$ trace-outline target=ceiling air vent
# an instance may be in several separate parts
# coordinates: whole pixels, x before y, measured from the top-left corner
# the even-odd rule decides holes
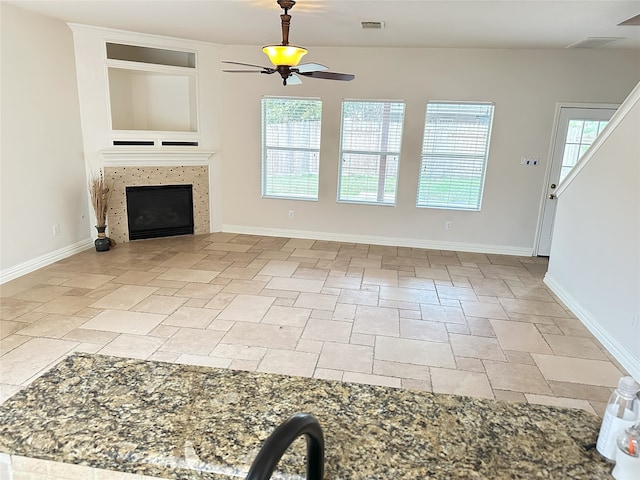
[[[624,37],[590,37],[585,40],[577,42],[568,46],[567,48],[601,48],[605,46],[620,40],[624,40]]]
[[[362,21],[361,24],[362,29],[380,29],[384,28],[384,22],[376,21]]]
[[[640,14],[637,15],[626,20],[618,24],[618,26],[640,26]]]

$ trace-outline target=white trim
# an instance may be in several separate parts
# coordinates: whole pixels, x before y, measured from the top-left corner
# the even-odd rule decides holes
[[[198,166],[209,164],[209,159],[216,153],[212,151],[204,151],[182,150],[178,149],[169,151],[157,149],[114,149],[108,149],[100,150],[99,153],[102,157],[104,166]]]
[[[587,310],[547,272],[543,280],[544,282],[551,290],[576,316],[596,338],[636,380],[640,381],[640,361],[630,352],[623,346],[607,331],[602,327],[602,323]]]
[[[222,232],[231,233],[318,240],[391,246],[437,250],[508,255],[532,257],[532,249],[523,247],[477,244],[425,240],[409,238],[373,236],[336,233],[259,227],[223,224]]]
[[[93,247],[94,243],[94,239],[86,239],[28,261],[10,268],[0,271],[0,285],[6,282],[27,274],[39,269],[47,266]]]
[[[640,100],[640,84],[639,82],[629,95],[619,107],[613,107],[618,109],[613,115],[608,123],[583,155],[565,178],[559,185],[556,192],[556,196],[559,197],[587,164],[614,130],[623,120],[636,103]]]

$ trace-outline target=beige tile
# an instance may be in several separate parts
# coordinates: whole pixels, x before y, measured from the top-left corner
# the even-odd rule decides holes
[[[520,322],[505,321],[499,320],[491,320],[491,324],[498,340],[502,348],[506,350],[522,351],[533,353],[552,353],[550,347],[534,325]]]
[[[295,351],[276,349],[269,349],[260,363],[258,367],[258,371],[263,372],[308,377],[312,377],[318,358],[318,354]]]
[[[355,290],[347,289],[343,289],[341,293],[338,298],[339,303],[347,304],[364,305],[371,305],[373,306],[378,305],[378,293],[374,291]]]
[[[205,247],[205,250],[221,251],[230,252],[247,252],[251,247],[251,245],[237,244],[227,243],[213,242]]]
[[[77,341],[75,342],[91,343],[105,345],[110,342],[118,336],[118,333],[84,329],[81,327],[70,332],[63,337],[64,340]]]
[[[404,338],[437,342],[448,342],[448,334],[445,325],[442,323],[423,320],[417,320],[402,318],[400,320],[400,336]]]
[[[225,334],[224,332],[191,328],[182,328],[163,343],[159,350],[198,355],[210,355],[213,350]]]
[[[521,403],[527,403],[526,397],[523,393],[497,389],[494,388],[493,391],[495,398],[495,400],[502,401]]]
[[[176,291],[174,295],[180,297],[186,297],[196,299],[204,299],[209,300],[216,296],[223,289],[222,285],[195,283],[189,283],[177,291]]]
[[[312,340],[348,343],[350,337],[352,325],[350,322],[342,322],[330,320],[310,319],[307,323],[302,335],[302,339]]]
[[[162,262],[159,265],[163,267],[188,269],[206,258],[208,254],[196,253],[178,253],[173,256]]]
[[[291,277],[296,270],[300,266],[300,262],[288,261],[270,260],[259,272],[260,275],[280,277]]]
[[[165,325],[180,327],[200,328],[204,329],[215,319],[219,312],[215,310],[205,308],[183,307],[185,306],[179,308],[162,322]]]
[[[291,254],[290,258],[295,259],[305,258],[316,259],[333,260],[336,258],[337,252],[325,251],[308,249],[300,248],[296,248]]]
[[[375,335],[362,334],[356,333],[352,333],[350,338],[349,343],[357,345],[371,346],[371,347],[375,346]]]
[[[261,361],[267,351],[267,348],[254,346],[220,343],[211,351],[211,356],[222,358],[227,358],[241,360]]]
[[[98,351],[100,354],[134,358],[146,359],[157,350],[162,344],[164,340],[160,338],[146,336],[142,335],[122,334]]]
[[[178,268],[170,268],[165,272],[158,276],[158,280],[164,280],[194,283],[209,283],[218,275],[218,271],[201,270]]]
[[[381,335],[398,337],[400,335],[399,316],[398,310],[394,308],[376,307],[359,305],[356,310],[355,319],[353,325],[353,332],[372,335]]]
[[[468,288],[452,286],[440,285],[436,285],[437,294],[440,299],[454,299],[462,301],[476,302],[478,299],[475,292],[472,288]]]
[[[159,274],[153,272],[133,271],[129,271],[113,279],[113,283],[133,285],[145,285],[155,279]]]
[[[20,335],[39,337],[62,338],[70,332],[86,322],[86,318],[70,316],[50,314],[30,324],[20,330]]]
[[[430,367],[419,365],[378,360],[374,360],[373,370],[373,374],[393,377],[414,379],[417,380],[428,380],[430,377]]]
[[[267,283],[266,288],[269,289],[313,293],[320,293],[323,287],[324,281],[320,280],[314,280],[280,277],[274,277]]]
[[[596,402],[608,402],[608,401],[613,389],[608,387],[596,386],[565,382],[560,382],[549,380],[548,382],[554,394],[559,397],[563,397],[576,398]]]
[[[330,274],[325,281],[324,286],[326,288],[335,288],[357,290],[361,287],[361,277],[352,277],[340,275],[335,275]]]
[[[484,365],[480,359],[476,358],[464,357],[460,356],[456,356],[455,360],[458,370],[485,373]]]
[[[170,314],[177,310],[182,305],[187,302],[187,298],[176,296],[169,296],[152,294],[147,297],[130,309],[134,311],[161,314]]]
[[[493,338],[457,334],[451,333],[449,335],[451,347],[456,356],[470,357],[478,359],[483,359],[505,361],[506,359],[500,346],[497,340]]]
[[[155,287],[139,286],[123,285],[116,290],[90,305],[90,307],[95,308],[119,310],[126,310],[130,309],[159,289]]]
[[[508,319],[508,316],[500,304],[486,303],[467,301],[461,301],[461,305],[465,315],[469,317],[478,317],[494,319]]]
[[[285,326],[248,323],[239,321],[234,324],[225,335],[222,340],[223,343],[236,344],[294,350],[299,339],[302,333],[302,328]]]
[[[73,315],[77,313],[90,305],[95,301],[91,298],[68,296],[60,296],[36,308],[35,311],[63,315]],[[2,303],[4,304],[4,299]]]
[[[24,300],[44,303],[64,294],[71,290],[71,287],[65,287],[43,284],[36,285],[13,296],[12,298]]]
[[[406,302],[424,303],[431,304],[438,304],[438,297],[435,291],[421,289],[405,288],[381,286],[380,289],[380,299],[401,301]]]
[[[83,288],[96,289],[102,286],[115,278],[116,276],[87,273],[82,274],[76,274],[71,278],[63,283],[62,285],[72,287],[79,287]]]
[[[498,279],[476,278],[474,277],[469,279],[476,295],[485,296],[491,296],[507,298],[512,297],[513,294],[503,279]]]
[[[471,335],[491,337],[495,337],[496,335],[494,330],[489,319],[482,318],[478,317],[468,317],[467,322]]]
[[[525,300],[504,298],[500,298],[500,302],[509,315],[513,313],[537,315],[553,317],[567,317],[567,315],[563,308],[558,304],[554,302],[549,302],[534,300]]]
[[[292,326],[297,327],[304,327],[309,319],[311,313],[311,309],[307,308],[289,307],[272,305],[261,320],[261,323]]]
[[[3,383],[19,385],[26,381],[73,349],[77,344],[77,342],[45,338],[33,338],[8,352],[2,356],[2,361],[0,361],[0,378]]]
[[[493,392],[487,377],[484,373],[438,368],[430,367],[431,381],[433,392],[438,393],[461,395],[492,399],[494,398]]]
[[[610,362],[604,361],[538,354],[532,354],[533,359],[546,379],[551,380],[601,386],[615,387],[623,373]]]
[[[375,354],[375,359],[394,362],[433,366],[449,368],[455,368],[455,362],[451,348],[448,344],[415,340],[396,338],[378,336],[376,339]]]
[[[421,313],[424,320],[437,322],[466,324],[466,320],[462,310],[460,307],[456,307],[435,305],[421,305]]]
[[[212,357],[210,356],[190,354],[180,354],[177,358],[174,363],[181,364],[193,365],[217,368],[229,368],[232,362],[231,359]]]
[[[337,370],[328,369],[320,368],[316,368],[313,377],[326,380],[341,381],[343,376],[344,372]]]
[[[528,352],[507,350],[503,350],[508,363],[518,363],[530,365],[536,365],[530,353]]]
[[[166,318],[166,315],[153,314],[149,313],[111,310],[105,310],[82,325],[82,329],[89,329],[98,330],[121,333],[127,333],[139,335],[146,335]]]
[[[13,334],[5,337],[0,340],[0,355],[3,355],[30,340],[33,337],[24,336],[17,334]]]
[[[377,268],[365,268],[362,283],[365,284],[371,284],[385,286],[398,287],[398,272],[394,270],[390,270]]]
[[[544,335],[544,338],[549,345],[554,354],[560,356],[599,360],[607,360],[607,358],[595,341],[590,338],[559,335]]]
[[[317,364],[318,368],[364,373],[371,373],[373,366],[373,347],[327,342],[324,345]]]
[[[529,393],[534,393],[548,395],[552,393],[544,377],[536,366],[501,362],[490,360],[484,360],[485,369],[488,377],[493,389],[507,390],[516,392]]]
[[[253,295],[237,295],[222,311],[217,318],[223,320],[227,320],[249,322],[260,322],[275,300],[275,297],[265,297]]]
[[[525,394],[528,403],[558,407],[577,409],[581,409],[593,414],[596,414],[595,410],[591,406],[588,401],[579,399],[551,397],[547,395]]]
[[[344,382],[348,382],[382,386],[398,388],[402,387],[401,379],[393,377],[361,373],[345,371],[342,379]]]
[[[294,304],[297,307],[313,309],[330,310],[335,310],[338,297],[339,296],[314,293],[303,293],[305,292],[299,294]]]
[[[10,321],[0,320],[0,338],[3,339],[17,332],[31,324],[26,323]]]
[[[553,302],[555,301],[552,295],[548,291],[545,287],[521,286],[510,285],[510,288],[516,298],[520,299],[533,300],[537,300],[549,302]]]
[[[291,251],[297,248],[308,249],[312,248],[316,240],[308,239],[291,239],[286,242],[283,248],[289,249],[287,251]]]

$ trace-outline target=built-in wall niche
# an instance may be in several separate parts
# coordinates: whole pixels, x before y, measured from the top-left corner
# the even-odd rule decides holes
[[[195,53],[112,43],[106,43],[108,79],[112,130],[121,131],[153,131],[198,132],[197,89],[197,71],[195,61]]]

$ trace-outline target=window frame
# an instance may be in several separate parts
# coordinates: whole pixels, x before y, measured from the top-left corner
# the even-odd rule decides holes
[[[322,121],[322,100],[318,97],[266,96],[263,96],[261,100],[261,172],[261,198],[270,199],[278,199],[308,201],[319,201],[319,172],[321,145]],[[317,148],[294,146],[271,146],[267,145],[266,103],[270,100],[276,100],[298,102],[315,102],[319,104],[320,111],[319,120],[319,130],[317,136],[318,140],[318,144]],[[289,192],[286,194],[267,193],[268,181],[268,155],[269,151],[300,152],[316,153],[317,157],[317,165],[315,191],[315,196],[307,194],[296,195]]]
[[[406,110],[406,101],[399,99],[344,99],[341,104],[341,116],[340,139],[338,164],[337,203],[341,203],[385,206],[392,207],[396,206],[397,201],[401,154],[404,131],[404,122]],[[399,138],[396,139],[398,146],[398,151],[388,150],[371,150],[349,149],[344,149],[345,137],[345,106],[350,103],[359,104],[390,104],[392,109],[394,104],[402,106]],[[380,161],[377,164],[378,171],[377,184],[378,186],[377,197],[379,199],[381,194],[383,200],[357,200],[352,198],[342,198],[343,178],[343,168],[345,163],[344,154],[360,155],[387,156],[397,157],[395,181],[393,192],[393,198],[391,202],[384,201],[386,170],[382,177],[378,175],[381,171]],[[386,135],[388,136],[391,123],[390,121],[387,126],[387,131]],[[382,186],[382,192],[380,190]]]
[[[416,198],[416,208],[428,208],[449,210],[479,212],[482,208],[491,141],[495,112],[495,103],[479,101],[428,101],[425,108],[422,149],[421,149]],[[427,133],[430,105],[447,105],[480,106],[491,107],[488,116],[488,124],[484,141],[484,151],[482,155],[469,152],[455,151],[456,144],[447,144],[451,151],[445,153],[437,154],[427,152],[429,144]],[[427,175],[425,171],[429,166],[426,161],[429,156],[441,158],[456,155],[461,156],[467,155],[470,159],[477,158],[482,158],[480,174],[471,178],[479,181],[478,190],[474,204],[469,203],[465,204],[457,203],[433,202],[429,203],[428,193],[422,191],[423,185],[431,183],[422,175]],[[464,167],[478,167],[478,162],[476,161],[465,164],[458,160],[452,167],[445,169],[442,164],[438,167],[437,162],[431,164],[432,168],[440,168],[442,172],[450,174],[463,171]],[[435,130],[435,135],[444,133],[440,130]],[[433,149],[435,141],[430,145]],[[422,196],[428,197],[421,201]]]

